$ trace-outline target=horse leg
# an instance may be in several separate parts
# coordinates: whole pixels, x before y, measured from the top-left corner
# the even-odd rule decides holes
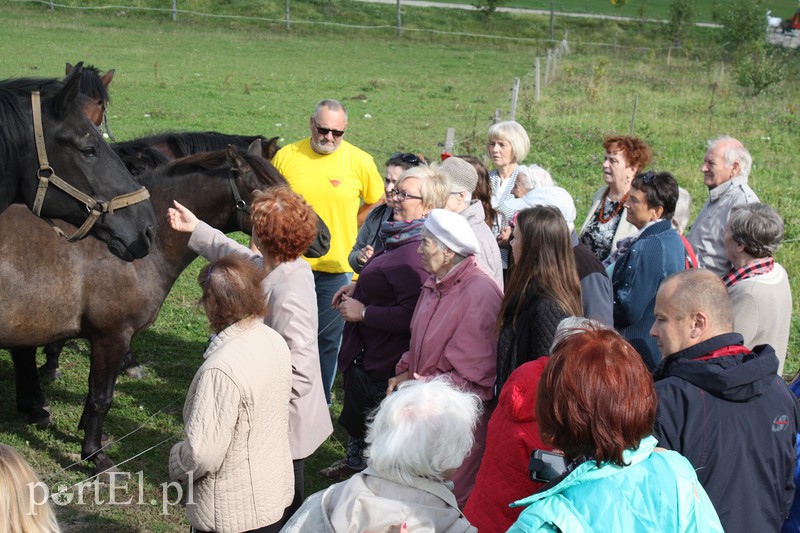
[[[60,379],[61,375],[62,375],[59,369],[59,358],[65,344],[66,343],[63,341],[47,344],[44,348],[44,352],[46,356],[46,363],[39,368],[39,374],[42,379],[53,381]]]
[[[16,386],[16,400],[18,410],[27,417],[28,422],[43,428],[52,424],[52,420],[47,409],[48,405],[42,392],[36,366],[36,347],[11,349],[11,355],[15,370]]]
[[[114,463],[101,449],[104,419],[112,403],[116,377],[119,372],[124,354],[130,342],[130,337],[124,338],[121,334],[99,338],[91,339],[91,362],[89,380],[89,389],[79,428],[84,430],[84,439],[81,452],[81,458],[86,460],[91,459],[95,464],[96,472],[100,473],[114,468]]]
[[[133,355],[129,346],[122,361],[122,370],[130,377],[136,379],[142,379],[144,376],[144,371]]]

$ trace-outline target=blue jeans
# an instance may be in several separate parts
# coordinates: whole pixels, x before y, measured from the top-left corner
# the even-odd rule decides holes
[[[344,321],[339,312],[331,308],[331,302],[336,291],[343,286],[349,284],[352,278],[352,273],[330,273],[313,271],[318,309],[318,345],[323,386],[327,403],[331,405],[331,392],[337,369],[338,354],[341,342]]]

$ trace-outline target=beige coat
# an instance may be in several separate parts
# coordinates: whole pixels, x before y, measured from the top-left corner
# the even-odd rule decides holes
[[[270,311],[265,323],[284,337],[291,351],[293,380],[289,424],[289,437],[293,460],[304,459],[312,454],[327,438],[333,430],[322,384],[317,339],[318,320],[314,279],[309,265],[302,258],[291,262],[283,263],[267,275],[261,285]],[[207,259],[213,261],[232,253],[244,254],[263,268],[263,257],[200,221],[189,240],[189,247]]]
[[[408,486],[381,477],[370,468],[366,470],[309,497],[283,528],[280,533],[352,533],[397,531],[402,524],[406,523],[410,532],[473,533],[478,532],[462,514],[458,508],[454,494],[444,484],[423,478],[414,478]]]
[[[186,504],[188,520],[197,529],[222,533],[234,533],[263,527],[277,522],[292,500],[294,492],[294,478],[288,438],[288,407],[291,385],[291,363],[289,349],[279,334],[264,325],[260,317],[244,319],[226,328],[213,338],[204,355],[205,361],[198,370],[188,391],[183,413],[186,429],[186,439],[174,445],[170,453],[169,470],[171,480],[193,484]]]

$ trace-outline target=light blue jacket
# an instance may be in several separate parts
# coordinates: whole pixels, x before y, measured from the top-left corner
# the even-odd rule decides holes
[[[649,435],[641,441],[638,449],[624,451],[623,457],[628,466],[622,467],[607,463],[598,468],[595,461],[587,461],[579,466],[557,485],[545,491],[515,502],[512,506],[527,506],[508,532],[552,532],[559,531],[572,533],[609,532],[642,533],[665,532],[723,532],[720,521],[706,493],[700,484],[690,463],[682,455],[672,451],[654,451],[658,441]]]

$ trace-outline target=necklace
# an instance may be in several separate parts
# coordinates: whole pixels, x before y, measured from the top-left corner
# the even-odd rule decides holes
[[[610,216],[604,218],[605,205],[608,198],[609,191],[608,187],[602,199],[602,200],[598,214],[598,220],[601,224],[605,224],[617,217],[621,211],[624,207],[624,204],[628,197],[628,193],[625,194],[619,202],[617,206],[613,211]]]

